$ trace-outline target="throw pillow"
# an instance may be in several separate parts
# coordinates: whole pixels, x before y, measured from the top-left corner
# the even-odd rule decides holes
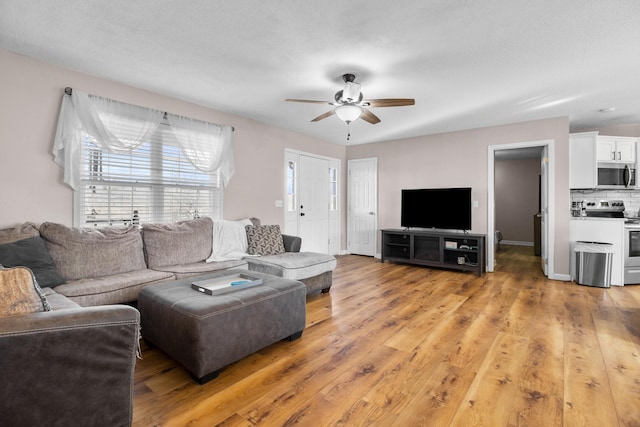
[[[40,236],[37,226],[33,223],[29,222],[25,222],[25,223],[17,225],[14,227],[4,228],[0,229],[0,244],[10,243],[32,237],[36,237]]]
[[[248,244],[248,253],[251,255],[275,255],[285,253],[285,250],[282,236],[279,225],[261,225],[257,226],[253,225],[247,225],[246,228]]]
[[[49,311],[50,307],[32,272],[28,268],[22,267],[7,269],[0,269],[0,316],[9,316],[39,312]]]
[[[0,244],[0,264],[6,267],[17,267],[21,266],[28,267],[33,273],[40,286],[45,287],[54,287],[65,282],[64,278],[59,274],[55,268],[51,257],[42,238],[38,236],[28,238],[11,243]]]

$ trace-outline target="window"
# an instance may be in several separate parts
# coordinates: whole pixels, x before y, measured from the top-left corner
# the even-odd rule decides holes
[[[234,173],[232,134],[233,128],[227,125],[220,125],[121,102],[65,88],[53,145],[54,161],[64,168],[64,182],[74,189],[74,226],[115,225],[150,222],[169,222],[206,215],[218,220],[222,215],[222,192]]]
[[[329,211],[338,211],[338,190],[337,173],[337,169],[333,167],[329,167]]]
[[[287,208],[288,212],[297,212],[297,203],[296,199],[297,195],[297,178],[296,161],[289,161],[287,165],[287,204]]]
[[[82,169],[79,189],[76,193],[76,226],[91,226],[124,225],[151,222],[169,222],[206,216],[222,218],[222,196],[223,192],[219,173],[208,173],[197,170],[184,155],[174,135],[166,125],[161,125],[149,140],[132,152],[118,153],[111,153],[99,148],[92,137],[87,134],[83,134],[82,155]]]

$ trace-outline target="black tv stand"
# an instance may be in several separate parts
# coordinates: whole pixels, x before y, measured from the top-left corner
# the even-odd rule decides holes
[[[389,261],[434,267],[476,272],[478,276],[482,276],[486,266],[485,255],[485,247],[486,235],[479,234],[461,233],[434,230],[384,229],[382,233],[382,243],[381,262]]]

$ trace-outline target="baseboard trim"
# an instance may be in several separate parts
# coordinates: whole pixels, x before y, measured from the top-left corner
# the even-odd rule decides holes
[[[499,243],[501,244],[510,245],[525,246],[529,246],[533,247],[534,245],[534,243],[532,242],[518,241],[507,240],[503,240]]]

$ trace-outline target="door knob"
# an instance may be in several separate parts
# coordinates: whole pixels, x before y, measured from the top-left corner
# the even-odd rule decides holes
[[[375,214],[372,210],[371,212],[370,210],[369,215],[375,215]]]
[[[300,216],[305,216],[305,213],[300,213]]]

